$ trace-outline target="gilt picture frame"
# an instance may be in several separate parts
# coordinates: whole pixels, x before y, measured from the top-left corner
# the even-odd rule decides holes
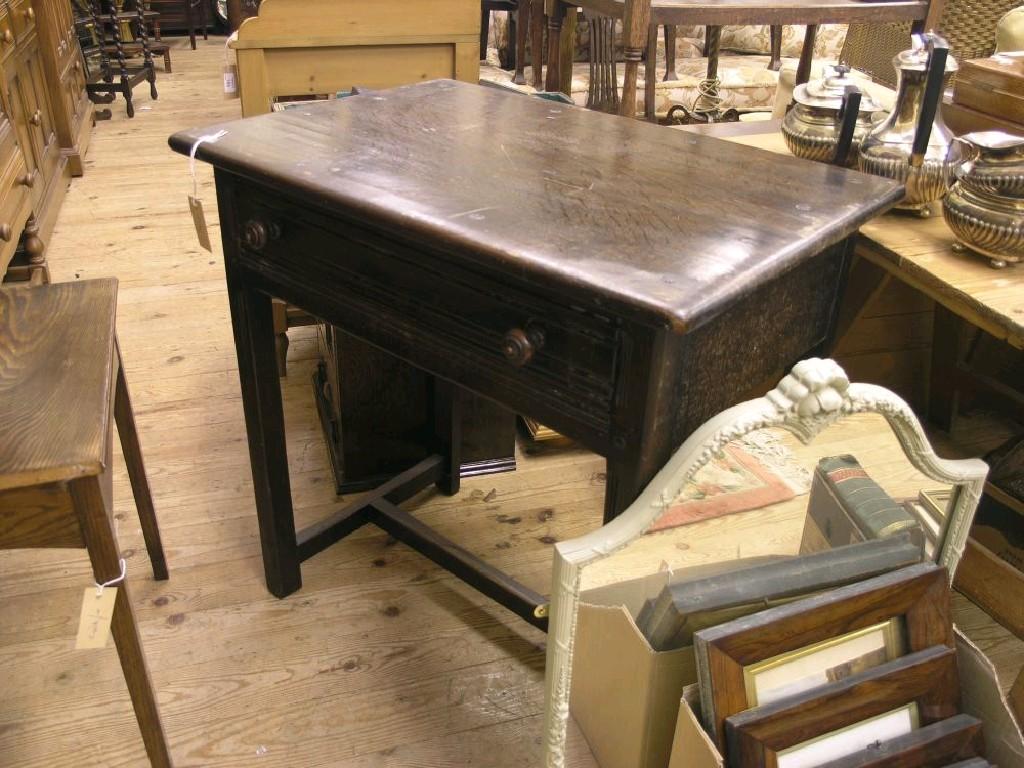
[[[844,679],[856,673],[898,658],[904,654],[904,642],[902,622],[897,616],[885,621],[832,638],[747,666],[743,671],[747,703],[752,707],[767,704],[814,687]]]
[[[874,742],[906,737],[918,729],[953,717],[959,710],[960,691],[955,649],[936,646],[903,657],[835,683],[731,716],[725,722],[727,759],[733,768],[809,768],[827,762],[831,753],[838,758],[861,752]]]

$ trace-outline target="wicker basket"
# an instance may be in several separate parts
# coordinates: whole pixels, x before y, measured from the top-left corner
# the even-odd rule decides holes
[[[1019,0],[946,0],[943,6],[937,31],[949,41],[952,55],[959,61],[991,56],[995,47],[995,28],[1000,19],[1009,11],[1024,4]],[[888,23],[884,24],[856,24],[850,25],[839,60],[868,75],[875,81],[894,88],[896,84],[896,73],[891,61],[897,53],[910,47],[911,23]]]

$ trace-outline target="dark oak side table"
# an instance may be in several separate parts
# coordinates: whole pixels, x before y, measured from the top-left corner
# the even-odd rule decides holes
[[[485,395],[578,441],[607,458],[606,520],[626,507],[694,428],[788,365],[828,342],[848,258],[849,237],[862,223],[896,203],[903,189],[889,181],[516,94],[452,81],[434,81],[201,129],[175,134],[169,143],[184,155],[204,133],[228,131],[217,143],[202,143],[197,156],[215,166],[227,276],[267,583],[271,593],[283,597],[301,587],[300,563],[366,523],[376,524],[537,626],[546,626],[544,599],[431,530],[397,505],[433,482],[448,494],[458,491],[458,388]],[[315,526],[295,532],[274,341],[271,297],[280,297],[432,374],[436,453]],[[687,190],[685,179],[703,179],[701,187]]]

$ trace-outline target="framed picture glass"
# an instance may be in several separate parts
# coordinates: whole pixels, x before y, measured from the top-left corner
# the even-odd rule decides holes
[[[878,666],[904,654],[903,625],[898,616],[885,621],[793,651],[772,657],[744,668],[744,680],[749,706],[765,704],[833,682],[847,678],[858,672]]]
[[[916,702],[911,703],[886,713],[831,732],[780,751],[776,756],[777,768],[811,768],[865,749],[872,744],[889,740],[909,733],[919,728],[919,715]]]

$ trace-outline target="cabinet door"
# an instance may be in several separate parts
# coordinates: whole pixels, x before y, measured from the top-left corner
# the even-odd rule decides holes
[[[38,44],[33,44],[26,51],[19,63],[23,73],[26,95],[32,103],[33,109],[29,116],[38,165],[41,173],[44,186],[48,186],[51,179],[58,169],[60,158],[60,147],[56,134],[53,116],[39,54]]]
[[[22,69],[18,64],[17,59],[12,59],[5,68],[5,90],[10,119],[13,124],[18,142],[22,150],[27,172],[33,180],[32,190],[41,189],[37,151],[33,143],[33,126],[28,122],[34,111],[30,111],[30,104]]]

